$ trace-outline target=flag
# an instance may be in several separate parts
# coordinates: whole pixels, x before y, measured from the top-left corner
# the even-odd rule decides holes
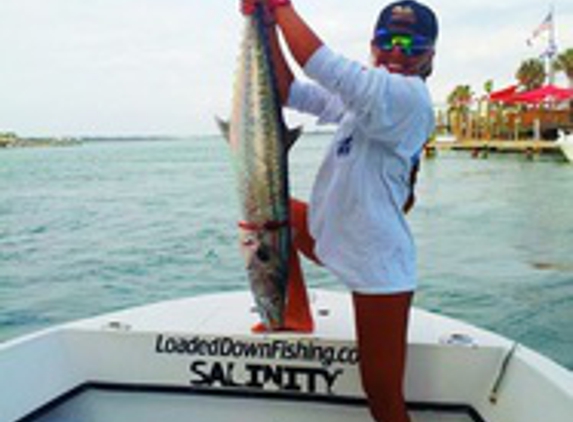
[[[534,30],[532,34],[527,40],[527,43],[530,47],[533,43],[533,40],[542,34],[543,32],[552,30],[553,26],[553,13],[551,10],[548,14],[538,27]]]
[[[558,50],[556,43],[552,40],[550,40],[547,47],[544,52],[540,55],[540,59],[551,59],[557,54]]]

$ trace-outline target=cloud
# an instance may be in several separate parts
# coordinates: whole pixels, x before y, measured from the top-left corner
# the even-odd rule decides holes
[[[0,130],[14,130],[22,134],[37,135],[53,134],[198,133],[217,131],[212,119],[214,114],[227,115],[230,109],[232,87],[242,29],[242,20],[237,10],[239,1],[122,0],[1,0],[0,5],[0,50],[4,59],[0,71]],[[431,0],[430,4],[439,12],[441,28],[435,72],[429,83],[436,101],[440,102],[457,83],[469,83],[479,92],[485,80],[493,78],[499,87],[511,82],[521,60],[540,53],[540,45],[529,49],[524,42],[547,13],[547,6],[536,4],[533,0],[500,2],[491,0]],[[297,0],[297,7],[328,44],[337,51],[364,63],[368,62],[368,43],[381,3],[370,0],[330,0],[321,2]],[[567,29],[573,27],[573,6],[563,0],[555,3],[558,40],[561,46],[573,46],[573,33]]]

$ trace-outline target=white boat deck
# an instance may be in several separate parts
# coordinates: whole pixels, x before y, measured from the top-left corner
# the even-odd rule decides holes
[[[258,319],[252,308],[252,297],[246,292],[228,293],[164,302],[75,322],[0,344],[0,422],[193,422],[260,421],[371,422],[360,383],[350,295],[319,290],[311,293],[316,329],[311,335],[285,332],[252,335],[250,328]],[[570,422],[573,411],[573,377],[569,372],[530,350],[495,334],[453,319],[414,309],[411,316],[406,379],[406,396],[414,422]]]
[[[165,420],[171,422],[215,421],[260,422],[320,422],[324,421],[333,422],[372,422],[364,405],[347,405],[307,402],[299,402],[294,407],[292,401],[225,397],[212,397],[201,395],[191,395],[95,391],[82,394],[46,414],[33,419],[33,422],[51,422],[76,421],[77,415],[82,415],[82,422],[133,422]],[[412,422],[477,422],[468,415],[458,412],[420,411],[410,411]]]

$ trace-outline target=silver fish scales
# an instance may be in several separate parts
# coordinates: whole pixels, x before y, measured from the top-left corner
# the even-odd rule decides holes
[[[262,9],[259,4],[254,15],[245,18],[246,22],[234,87],[233,108],[230,123],[219,122],[228,140],[232,153],[241,208],[240,243],[252,292],[261,320],[268,329],[274,330],[282,328],[287,297],[288,268],[291,249],[291,234],[289,220],[288,148],[299,134],[298,130],[290,132],[286,129],[280,104],[267,30]]]

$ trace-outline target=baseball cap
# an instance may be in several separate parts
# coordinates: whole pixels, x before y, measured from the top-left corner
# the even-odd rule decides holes
[[[412,0],[401,0],[387,5],[380,13],[375,29],[375,34],[382,30],[387,30],[402,33],[422,36],[433,42],[437,39],[438,33],[438,25],[436,16],[432,10],[427,6]]]

